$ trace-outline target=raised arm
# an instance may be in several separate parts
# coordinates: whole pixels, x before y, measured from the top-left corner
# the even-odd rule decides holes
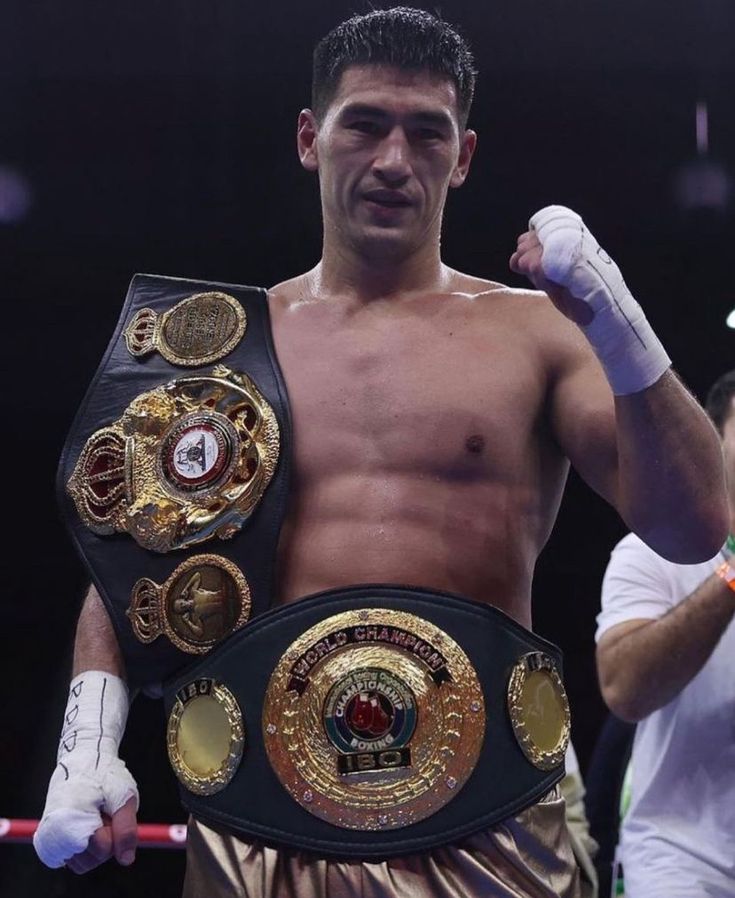
[[[728,513],[720,443],[716,431],[703,410],[670,369],[670,360],[625,284],[615,263],[604,253],[576,214],[562,207],[550,207],[533,217],[531,230],[520,237],[518,249],[511,259],[512,269],[529,277],[580,330],[580,338],[568,340],[569,347],[559,362],[552,394],[552,422],[560,445],[583,478],[616,508],[627,525],[661,556],[678,563],[694,563],[714,556],[727,536]]]
[[[92,587],[87,595],[78,623],[74,654],[74,668],[57,756],[57,764],[52,775],[42,818],[34,838],[34,846],[41,860],[49,867],[68,866],[74,873],[84,873],[114,856],[123,865],[133,863],[137,838],[136,815],[138,800],[138,787],[117,753],[127,719],[129,701],[120,649],[107,613],[97,591]]]
[[[628,527],[664,558],[679,563],[696,563],[712,557],[723,544],[727,531],[727,510],[720,443],[717,433],[701,407],[671,371],[666,371],[655,384],[638,393],[611,398],[594,360],[581,358],[569,365],[556,384],[552,407],[555,431],[561,446],[581,476],[616,508]]]

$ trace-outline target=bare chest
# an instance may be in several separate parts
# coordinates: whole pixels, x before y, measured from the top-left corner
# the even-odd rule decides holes
[[[529,464],[528,450],[537,435],[537,426],[544,399],[544,383],[524,335],[500,320],[493,329],[481,326],[477,315],[462,309],[423,316],[411,311],[397,315],[361,314],[350,319],[311,311],[307,309],[274,314],[274,339],[289,393],[294,427],[294,457],[297,475],[307,480],[325,473],[411,473],[415,476],[443,479],[507,479],[521,476],[520,468]]]

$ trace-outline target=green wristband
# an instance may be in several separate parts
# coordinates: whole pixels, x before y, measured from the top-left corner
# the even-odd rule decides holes
[[[735,535],[729,533],[726,541],[720,551],[721,556],[728,562],[735,554]]]

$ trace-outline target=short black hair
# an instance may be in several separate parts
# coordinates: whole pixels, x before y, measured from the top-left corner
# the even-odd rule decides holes
[[[735,369],[723,374],[710,388],[705,399],[705,408],[720,433],[723,433],[725,423],[732,412],[732,400],[735,395]]]
[[[409,70],[424,70],[447,77],[455,84],[457,96],[460,127],[465,128],[474,93],[476,73],[473,56],[468,44],[454,28],[440,18],[422,9],[399,6],[387,9],[377,9],[362,15],[355,15],[338,25],[318,42],[313,55],[312,108],[318,121],[322,118],[335,94],[342,74],[350,65],[383,64]]]

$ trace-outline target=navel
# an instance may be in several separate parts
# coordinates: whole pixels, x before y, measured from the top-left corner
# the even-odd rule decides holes
[[[466,450],[471,453],[476,454],[482,453],[485,445],[485,441],[483,436],[478,434],[473,434],[466,439],[465,446]]]

